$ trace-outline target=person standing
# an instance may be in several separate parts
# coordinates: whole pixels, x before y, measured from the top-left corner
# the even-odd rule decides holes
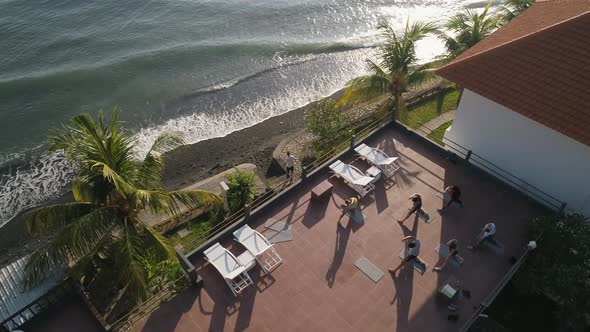
[[[287,152],[287,155],[284,161],[287,173],[286,175],[288,180],[291,182],[293,177],[294,168],[295,158],[292,156],[291,156],[290,152]]]
[[[411,215],[421,209],[422,205],[422,200],[420,195],[416,193],[409,197],[409,198],[412,202],[412,206],[405,217],[402,219],[397,221],[401,224]]]

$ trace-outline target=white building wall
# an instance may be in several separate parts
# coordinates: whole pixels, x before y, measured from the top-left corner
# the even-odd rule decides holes
[[[567,203],[567,209],[578,211],[590,217],[590,147],[576,141],[558,132],[508,109],[465,88],[453,125],[446,131],[444,143],[450,146],[455,142],[518,177],[558,199]],[[449,148],[452,152],[460,153]]]

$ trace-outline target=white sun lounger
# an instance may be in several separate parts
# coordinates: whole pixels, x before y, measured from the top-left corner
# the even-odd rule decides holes
[[[246,224],[239,229],[233,232],[235,240],[244,246],[255,258],[260,265],[263,271],[268,274],[282,263],[282,258],[279,256],[274,247],[263,235],[251,228]]]
[[[223,277],[234,295],[235,297],[248,286],[254,284],[247,272],[247,267],[241,264],[235,256],[225,248],[218,243],[216,243],[204,251],[205,258],[214,266]]]
[[[367,161],[371,164],[377,167],[384,173],[386,177],[391,177],[400,167],[394,162],[400,158],[396,157],[389,157],[386,153],[379,149],[367,146],[367,145],[363,143],[355,148],[355,152],[362,158]]]
[[[336,176],[341,177],[346,183],[363,197],[375,188],[374,184],[372,182],[375,178],[368,176],[364,175],[359,169],[351,165],[346,164],[339,160],[338,160],[329,166],[330,170],[336,174]]]

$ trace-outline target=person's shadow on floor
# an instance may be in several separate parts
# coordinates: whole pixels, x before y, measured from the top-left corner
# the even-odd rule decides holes
[[[414,270],[411,264],[405,263],[397,273],[397,275],[393,273],[389,273],[393,281],[395,289],[395,293],[390,303],[392,305],[396,302],[397,314],[397,327],[396,331],[403,331],[407,330],[409,323],[410,306],[413,293],[413,282]]]
[[[416,237],[417,233],[417,230],[420,219],[418,215],[419,214],[415,214],[409,218],[403,223],[402,224],[398,223],[399,224],[401,229],[404,236],[405,237],[410,235]],[[407,225],[408,222],[412,222],[411,228],[410,229]]]
[[[345,227],[338,225],[336,227],[336,237],[334,254],[332,263],[326,275],[326,279],[330,288],[333,286],[337,272],[342,263],[343,259],[345,253],[348,240],[353,227],[354,222],[349,221]]]

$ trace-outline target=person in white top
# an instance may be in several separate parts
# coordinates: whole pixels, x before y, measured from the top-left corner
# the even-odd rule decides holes
[[[407,262],[414,260],[419,264],[423,266],[424,270],[426,269],[425,263],[421,260],[419,256],[420,250],[420,241],[412,236],[407,236],[402,239],[405,245],[404,254],[405,257],[398,267],[394,269],[390,268],[389,271],[390,273],[394,273],[398,270]]]
[[[287,172],[287,179],[290,181],[292,181],[293,174],[294,168],[295,158],[292,156],[291,156],[290,152],[287,152],[287,155],[284,161]]]
[[[496,232],[496,225],[493,223],[488,223],[483,227],[478,236],[476,239],[476,242],[472,245],[467,247],[468,249],[473,250],[477,248],[484,240],[488,240],[493,238]]]

